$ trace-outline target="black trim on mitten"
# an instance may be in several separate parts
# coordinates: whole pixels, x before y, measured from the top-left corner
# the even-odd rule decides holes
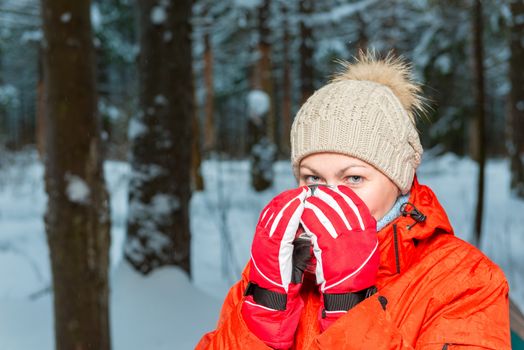
[[[286,310],[287,300],[287,294],[275,292],[261,287],[253,282],[249,282],[247,287],[244,293],[244,296],[253,295],[253,299],[257,304],[276,310],[282,311]]]
[[[373,286],[358,292],[338,294],[323,294],[324,298],[324,307],[326,311],[348,311],[362,301],[376,293],[377,289]]]

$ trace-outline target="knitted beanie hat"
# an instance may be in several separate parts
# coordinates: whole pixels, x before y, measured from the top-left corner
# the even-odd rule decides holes
[[[362,160],[378,169],[396,184],[403,194],[409,192],[415,172],[420,162],[423,151],[415,124],[417,114],[424,111],[424,100],[420,95],[421,87],[411,79],[411,67],[402,60],[389,54],[384,60],[376,59],[374,54],[369,52],[361,53],[354,64],[342,61],[343,71],[335,75],[331,82],[315,92],[303,105],[297,113],[291,129],[291,158],[294,174],[298,179],[298,171],[301,160],[311,154],[322,152],[331,152],[345,154]]]

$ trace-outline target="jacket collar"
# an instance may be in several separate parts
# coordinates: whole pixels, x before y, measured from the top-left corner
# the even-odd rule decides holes
[[[384,278],[402,273],[411,263],[417,244],[421,241],[438,234],[453,234],[453,230],[449,221],[447,215],[431,189],[424,185],[419,184],[417,177],[415,175],[408,203],[401,208],[401,215],[378,232],[380,255],[379,284],[381,277]]]

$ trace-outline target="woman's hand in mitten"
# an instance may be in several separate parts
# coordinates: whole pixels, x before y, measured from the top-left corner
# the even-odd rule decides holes
[[[305,207],[301,222],[305,230],[312,237],[313,249],[317,261],[316,270],[316,278],[322,294],[323,306],[319,313],[321,328],[324,330],[352,307],[373,293],[379,264],[379,254],[375,220],[371,215],[366,205],[349,187],[343,186],[332,188],[325,186],[319,186],[305,202]]]
[[[306,264],[302,260],[310,257],[300,253],[301,259],[293,259],[295,237],[297,233],[304,208],[304,201],[310,190],[306,187],[302,187],[284,192],[272,200],[263,210],[259,219],[253,241],[251,252],[249,283],[245,293],[245,297],[242,307],[242,315],[249,329],[260,339],[273,348],[282,349],[291,347],[303,305],[303,301],[298,294],[302,280],[301,270]]]

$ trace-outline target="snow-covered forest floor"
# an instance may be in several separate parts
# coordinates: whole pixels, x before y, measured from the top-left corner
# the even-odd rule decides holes
[[[202,334],[214,327],[223,297],[247,261],[253,232],[260,210],[276,194],[295,185],[288,162],[278,162],[275,166],[276,181],[271,189],[257,194],[249,187],[249,163],[245,161],[225,161],[209,160],[202,165],[207,190],[194,194],[191,205],[193,278],[191,282],[178,268],[163,268],[146,277],[137,274],[122,259],[126,211],[128,166],[124,163],[110,161],[105,164],[106,178],[111,195],[112,225],[111,272],[111,319],[113,348],[117,350],[135,350],[192,349]],[[54,349],[51,284],[48,252],[43,221],[46,202],[43,180],[43,168],[33,151],[5,155],[0,162],[0,350]],[[487,166],[487,178],[484,235],[481,244],[482,250],[503,268],[510,282],[511,296],[522,309],[524,302],[524,202],[511,197],[509,190],[509,169],[507,160],[490,160]],[[437,158],[425,159],[419,173],[420,182],[431,186],[446,209],[458,236],[467,240],[471,239],[476,197],[476,163],[448,154]]]

